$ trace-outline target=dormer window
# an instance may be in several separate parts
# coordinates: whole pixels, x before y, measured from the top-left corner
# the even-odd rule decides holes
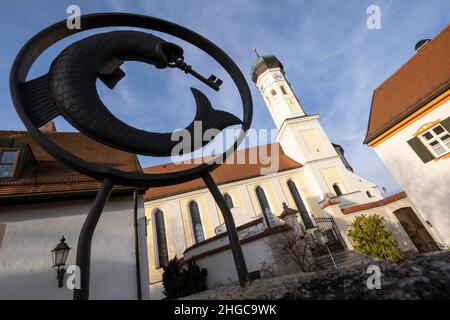
[[[0,149],[0,177],[13,177],[15,172],[15,169],[19,153],[19,149]]]

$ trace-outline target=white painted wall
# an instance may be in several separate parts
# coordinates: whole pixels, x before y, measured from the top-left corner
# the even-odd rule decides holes
[[[207,285],[209,289],[214,287],[234,282],[238,282],[238,278],[231,249],[230,249],[195,259],[196,263],[202,268],[206,268],[208,272],[207,279]],[[268,237],[256,239],[257,240],[242,244],[243,253],[246,261],[248,272],[258,271],[268,266],[276,268],[275,261],[271,250],[267,242]],[[227,235],[218,239],[187,251],[184,256],[186,260],[200,254],[205,253],[230,243]],[[239,231],[239,238],[243,239],[256,234],[263,232],[265,228],[263,223],[258,224]]]
[[[52,269],[52,256],[50,251],[58,244],[63,234],[71,249],[66,265],[75,264],[77,239],[92,200],[77,200],[75,201],[61,201],[38,204],[29,204],[10,206],[4,206],[0,208],[0,223],[7,223],[5,236],[0,249],[0,299],[72,299],[73,291],[57,287],[56,271]],[[99,221],[93,238],[92,249],[90,295],[90,299],[137,299],[137,288],[133,204],[132,196],[110,197]],[[141,272],[143,288],[143,297],[148,299],[148,273],[145,241],[140,241],[141,253]],[[141,199],[139,213],[141,231],[144,214]]]
[[[440,119],[442,120],[450,116],[450,100],[442,105],[403,129],[374,148],[389,170],[408,195],[408,197],[417,210],[416,212],[419,218],[436,241],[448,247],[450,246],[450,190],[449,186],[450,176],[450,158],[437,161],[431,161],[424,164],[407,143],[409,139],[413,138],[414,133],[422,126],[427,123]],[[426,220],[430,221],[432,228],[428,227]]]
[[[348,235],[348,231],[355,218],[356,217],[362,215],[368,216],[377,214],[385,218],[386,221],[385,226],[392,234],[398,243],[400,251],[409,251],[409,250],[417,252],[417,249],[398,220],[393,212],[400,208],[409,207],[413,207],[407,197],[379,207],[378,207],[360,211],[344,215],[338,206],[339,205],[330,206],[325,209],[333,218],[346,244],[350,250],[353,250],[353,246],[351,238]],[[413,208],[414,212],[415,208]]]

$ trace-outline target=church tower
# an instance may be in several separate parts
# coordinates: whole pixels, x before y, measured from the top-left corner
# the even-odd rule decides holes
[[[260,56],[257,53],[257,58],[251,67],[252,79],[255,83],[263,97],[265,102],[278,129],[280,129],[285,119],[293,117],[304,116],[305,113],[299,101],[292,90],[290,85],[285,77],[283,66],[279,60],[274,55]]]
[[[341,146],[332,144],[319,122],[319,114],[306,114],[306,113],[286,77],[283,65],[275,56],[271,55],[260,56],[257,52],[257,57],[251,68],[251,76],[253,81],[258,88],[265,102],[278,130],[276,142],[279,142],[285,153],[291,158],[303,165],[305,176],[309,182],[318,202],[331,197],[338,197],[342,207],[383,199],[377,186],[354,173],[343,155],[343,150]]]

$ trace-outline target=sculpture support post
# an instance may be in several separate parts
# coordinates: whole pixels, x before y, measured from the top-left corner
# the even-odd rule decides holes
[[[224,218],[225,223],[230,244],[236,268],[237,273],[239,280],[241,286],[244,286],[247,281],[248,275],[247,267],[240,243],[238,235],[234,221],[231,211],[216,184],[208,171],[202,177],[204,181],[220,209]]]
[[[80,270],[80,281],[81,289],[75,289],[73,297],[74,300],[89,300],[89,294],[90,270],[91,246],[93,234],[104,207],[111,193],[114,184],[111,178],[106,177],[103,182],[101,188],[98,192],[80,232],[77,247],[77,254],[76,263]]]

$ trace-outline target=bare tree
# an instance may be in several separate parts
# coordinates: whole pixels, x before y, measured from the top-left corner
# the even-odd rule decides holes
[[[303,272],[308,272],[312,271],[316,268],[315,261],[305,240],[303,235],[299,231],[291,230],[271,237],[266,240],[267,244],[271,247],[274,254],[275,259],[279,259],[281,263],[293,263]]]

